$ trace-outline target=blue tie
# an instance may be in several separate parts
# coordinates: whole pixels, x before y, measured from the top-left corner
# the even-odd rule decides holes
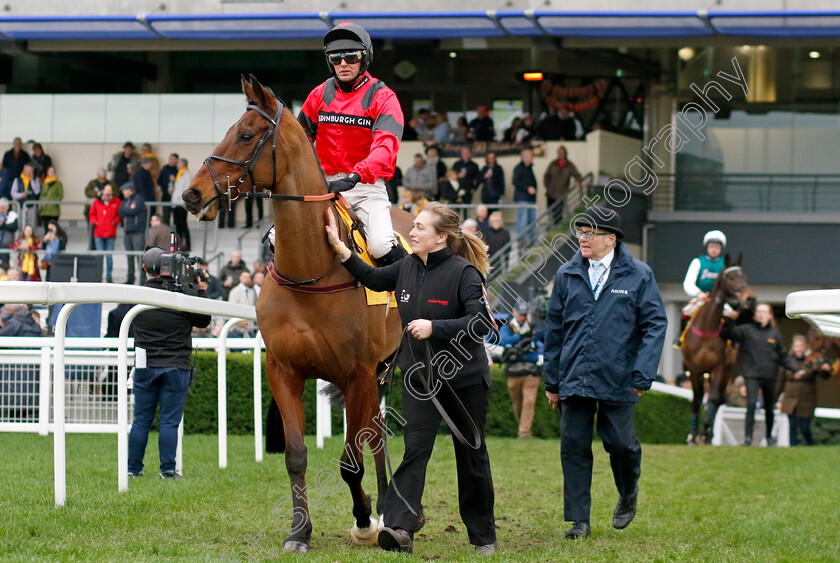
[[[605,265],[597,261],[591,261],[592,271],[590,274],[590,281],[594,298],[597,301],[603,288],[603,278],[606,271]]]

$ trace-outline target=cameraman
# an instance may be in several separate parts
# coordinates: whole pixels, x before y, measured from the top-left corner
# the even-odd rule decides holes
[[[128,466],[129,477],[139,477],[143,475],[143,460],[150,430],[158,404],[160,404],[160,430],[159,441],[160,463],[160,479],[176,479],[182,477],[174,471],[177,442],[177,429],[182,417],[192,373],[190,358],[192,351],[191,331],[193,327],[205,328],[210,322],[210,316],[167,309],[155,309],[139,314],[133,323],[135,334],[135,419],[130,432]],[[161,261],[164,250],[159,247],[152,247],[144,253],[142,263],[148,279],[143,286],[164,290],[164,280],[160,277]],[[208,285],[200,276],[197,280],[199,298],[203,296]]]

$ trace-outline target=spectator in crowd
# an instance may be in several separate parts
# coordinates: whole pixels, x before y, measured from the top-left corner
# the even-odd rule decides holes
[[[478,185],[480,171],[477,164],[472,161],[472,152],[470,148],[466,147],[461,147],[461,158],[453,164],[452,169],[458,173],[459,184],[459,188],[458,192],[459,202],[468,204],[472,203],[473,192],[475,191]]]
[[[446,165],[440,159],[440,155],[439,148],[435,145],[430,145],[425,149],[426,157],[426,166],[433,170],[437,182],[444,180],[446,175],[447,169]]]
[[[17,238],[13,244],[12,249],[19,251],[18,258],[18,266],[22,275],[22,281],[41,281],[39,266],[38,257],[35,251],[42,248],[40,239],[35,235],[33,227],[30,223],[24,226],[22,234]]]
[[[43,180],[43,184],[39,198],[42,201],[63,201],[64,191],[62,182],[58,180],[56,170],[52,165],[46,168],[46,175]],[[40,223],[46,231],[50,222],[54,222],[59,219],[61,212],[61,208],[59,204],[42,204],[39,210]]]
[[[446,112],[441,112],[439,113],[433,113],[432,118],[435,124],[431,137],[431,141],[437,143],[442,144],[450,142],[452,137],[452,133],[447,114]]]
[[[414,165],[406,171],[404,178],[404,187],[414,192],[418,192],[421,197],[432,198],[436,192],[437,183],[434,170],[428,166],[422,154],[418,153],[414,155]]]
[[[532,205],[536,204],[537,198],[537,182],[533,170],[533,152],[529,149],[525,149],[521,151],[521,161],[514,169],[512,182],[514,186],[514,201],[521,204]],[[532,223],[536,220],[536,209],[532,207],[526,207],[522,206],[517,211],[517,234],[521,234]]]
[[[424,193],[420,191],[416,191],[405,188],[402,192],[402,201],[399,207],[403,210],[417,216],[430,201],[422,194]]]
[[[433,125],[430,118],[430,111],[426,108],[421,108],[418,112],[416,125],[414,127],[417,133],[417,140],[424,141],[429,141],[431,138],[431,129]]]
[[[153,214],[150,218],[150,227],[147,232],[146,235],[145,247],[157,246],[167,251],[170,249],[171,237],[171,228],[162,221],[159,215]]]
[[[649,389],[656,376],[667,326],[667,317],[653,273],[646,264],[633,258],[620,241],[624,237],[617,212],[598,207],[590,207],[574,225],[581,249],[556,273],[546,321],[545,360],[544,372],[546,395],[552,407],[561,410],[561,458],[564,482],[564,520],[575,522],[565,535],[568,540],[591,536],[590,523],[593,421],[597,410],[597,431],[610,458],[613,477],[620,496],[611,524],[617,529],[627,528],[636,515],[642,450],[634,430],[634,406],[643,392]]]
[[[576,128],[574,120],[570,117],[570,109],[565,105],[561,105],[558,109],[550,108],[548,113],[537,126],[536,135],[540,138],[547,141],[558,140],[575,140],[575,136]]]
[[[747,409],[745,427],[745,446],[752,445],[755,413],[759,390],[763,396],[767,444],[775,445],[771,434],[774,420],[773,408],[776,401],[777,366],[785,367],[801,377],[806,374],[784,350],[782,335],[776,327],[773,318],[771,305],[760,302],[756,307],[753,320],[748,318],[752,311],[747,309],[742,312],[737,326],[732,320],[727,318],[721,330],[721,337],[739,344],[739,360],[746,383],[747,393]]]
[[[408,120],[404,127],[402,137],[402,141],[415,141],[419,139],[417,128],[419,124],[417,117],[413,117]]]
[[[252,272],[254,275],[258,273],[264,274],[267,272],[266,265],[264,261],[260,259],[256,259],[252,265]]]
[[[575,179],[575,186],[579,187],[582,178],[574,163],[568,160],[565,146],[560,146],[557,150],[557,158],[549,164],[544,174],[544,182],[546,189],[546,196],[547,204],[550,209],[558,200],[559,202],[553,213],[553,222],[556,223],[562,220],[564,209],[565,199],[570,187],[571,180]]]
[[[86,205],[84,209],[85,217],[88,223],[88,233],[89,243],[88,250],[95,250],[93,231],[93,227],[89,220],[89,213],[92,205],[95,199],[100,198],[103,190],[106,185],[110,185],[113,191],[117,188],[107,177],[107,173],[105,169],[100,168],[97,172],[97,176],[88,183],[85,189]]]
[[[496,211],[490,214],[488,221],[489,228],[485,235],[485,239],[489,248],[488,252],[491,257],[510,241],[510,234],[508,230],[504,228],[502,215],[500,211]]]
[[[478,222],[474,219],[469,218],[464,220],[461,226],[462,230],[470,233],[480,238],[480,234],[478,230]]]
[[[447,171],[444,179],[438,183],[438,194],[439,200],[445,203],[459,203],[462,201],[459,194],[460,184],[459,173],[453,169]]]
[[[21,304],[8,304],[3,307],[5,313],[0,320],[0,336],[37,337],[42,336],[41,326],[35,316],[35,312],[30,310],[27,305]]]
[[[815,445],[811,431],[811,423],[817,403],[817,395],[816,380],[817,376],[826,379],[831,376],[832,370],[831,366],[822,355],[820,350],[811,351],[807,349],[807,342],[805,337],[801,335],[795,335],[793,340],[792,349],[790,354],[799,368],[795,374],[785,370],[780,373],[776,388],[781,391],[780,400],[782,412],[788,415],[789,421],[790,445],[795,446],[799,444],[800,431],[807,445]]]
[[[263,199],[259,198],[247,198],[245,201],[245,220],[246,218],[245,229],[253,227],[253,208],[256,201],[257,215],[258,220],[262,220],[264,216],[264,206]]]
[[[481,200],[485,205],[494,206],[504,197],[505,185],[504,171],[501,166],[497,163],[496,154],[492,152],[488,152],[485,158],[485,165],[481,170],[479,174],[479,185],[482,189]]]
[[[533,138],[536,128],[533,117],[529,115],[525,115],[523,119],[522,127],[517,131],[514,142],[518,144],[529,144]]]
[[[51,221],[47,226],[47,231],[42,241],[45,252],[42,263],[45,270],[45,277],[46,281],[50,281],[50,268],[54,257],[66,248],[67,240],[67,234],[55,221]]]
[[[479,233],[486,242],[485,234],[489,229],[489,221],[488,223],[489,210],[487,206],[483,204],[481,204],[476,207],[475,214],[475,218],[477,225]]]
[[[460,116],[457,121],[455,129],[452,132],[452,143],[457,144],[463,144],[469,141],[468,137],[469,127],[467,120],[465,116]]]
[[[389,201],[393,204],[397,203],[399,199],[399,189],[403,184],[403,173],[399,166],[395,166],[394,175],[389,179],[385,181],[385,185]]]
[[[125,236],[124,240],[125,250],[130,252],[135,251],[143,251],[145,247],[146,211],[146,202],[144,197],[136,191],[134,185],[127,183],[121,187],[122,202],[118,214],[123,223]],[[127,259],[128,268],[126,284],[133,285],[135,281],[135,263],[139,266],[141,256],[128,254]]]
[[[520,117],[516,117],[511,121],[511,126],[504,131],[503,136],[503,141],[506,143],[516,143],[516,136],[518,132],[522,127],[522,120]]]
[[[262,272],[256,272],[253,276],[253,287],[257,297],[258,298],[261,292],[265,277],[265,274]]]
[[[239,277],[242,271],[249,271],[245,263],[242,259],[241,251],[235,249],[231,254],[231,259],[222,269],[219,276],[223,286],[222,293],[223,300],[227,301],[231,290],[234,287],[239,283]]]
[[[534,416],[536,399],[539,388],[541,372],[539,365],[539,358],[543,350],[543,342],[537,336],[528,321],[528,304],[520,301],[514,308],[510,320],[499,329],[500,342],[506,349],[505,360],[508,392],[512,402],[514,415],[518,425],[518,438],[530,438],[532,434],[531,429]]]
[[[150,143],[142,143],[139,157],[141,162],[144,159],[151,159],[151,166],[149,170],[154,185],[157,186],[158,181],[161,170],[160,160],[153,151]],[[156,198],[160,198],[156,191],[155,194]]]
[[[207,289],[205,291],[205,297],[209,299],[217,300],[221,298],[222,294],[222,286],[218,278],[210,274],[208,264],[202,257],[198,262],[198,268],[203,271],[207,285]]]
[[[11,210],[9,200],[5,198],[0,198],[0,249],[10,249],[15,239],[15,235],[19,227],[18,220],[18,216],[16,212]]]
[[[495,140],[495,131],[494,124],[487,106],[483,104],[478,106],[476,110],[478,115],[470,122],[467,134],[467,140],[477,142],[491,142]]]
[[[36,213],[37,209],[34,207],[26,207],[24,202],[38,200],[41,192],[41,187],[39,179],[34,176],[34,167],[30,164],[25,164],[21,173],[13,182],[11,194],[13,199],[18,202],[23,215],[25,224],[35,224]]]
[[[48,174],[48,170],[52,165],[52,161],[50,156],[44,153],[42,144],[35,142],[32,147],[32,156],[30,161],[33,165],[34,169],[34,176],[43,181],[44,176]]]
[[[22,276],[20,270],[14,267],[10,267],[6,273],[6,281],[22,281]]]
[[[97,251],[113,251],[116,237],[116,229],[121,220],[118,213],[121,206],[120,199],[113,196],[113,190],[110,185],[105,185],[101,197],[94,201],[89,214],[90,221],[93,226],[95,247]],[[113,255],[109,254],[105,257],[106,269],[106,283],[112,283]]]
[[[2,166],[3,170],[8,170],[8,177],[10,182],[19,177],[23,171],[23,167],[30,162],[30,156],[27,152],[23,150],[23,146],[20,136],[13,139],[13,147],[4,154],[2,162]]]
[[[744,408],[747,406],[746,393],[746,386],[744,376],[738,375],[727,387],[727,398],[726,405]],[[692,389],[690,378],[681,373],[677,378],[677,384],[683,388]]]
[[[158,176],[157,183],[161,195],[160,202],[172,202],[172,195],[175,189],[175,183],[178,172],[178,154],[174,153],[169,155],[167,164],[162,167]],[[174,207],[181,202],[174,202],[171,207],[167,205],[160,208],[159,212],[161,219],[166,225],[170,224],[171,215]]]
[[[172,193],[173,211],[173,219],[175,230],[179,240],[180,249],[186,251],[191,250],[191,241],[187,218],[188,214],[184,206],[182,197],[185,190],[189,188],[193,178],[192,174],[188,168],[188,160],[185,158],[179,158],[177,165],[178,169],[176,176],[175,187]],[[233,209],[230,216],[233,217]],[[222,226],[220,218],[220,227]]]
[[[139,156],[134,152],[135,147],[131,141],[127,141],[123,146],[123,150],[115,154],[108,166],[108,170],[112,173],[111,181],[113,186],[120,186],[131,180],[131,170],[136,169],[139,162]]]
[[[141,195],[146,202],[155,202],[155,184],[151,174],[151,170],[154,160],[148,157],[145,157],[140,160],[140,166],[134,174],[132,183],[137,194]]]
[[[160,403],[159,442],[160,468],[159,478],[164,479],[177,479],[181,477],[176,471],[176,452],[178,440],[178,427],[181,420],[189,386],[192,378],[192,367],[189,360],[192,350],[191,332],[193,327],[206,327],[210,322],[210,316],[167,309],[154,309],[139,314],[133,323],[135,334],[135,348],[138,352],[135,362],[135,376],[133,392],[135,397],[135,412],[128,445],[128,476],[134,478],[143,476],[145,450],[157,407]],[[164,290],[160,274],[160,257],[164,252],[158,248],[151,248],[143,255],[143,266],[149,278],[144,287]],[[198,297],[204,296],[205,283],[198,279]]]
[[[229,291],[228,301],[232,303],[255,306],[257,295],[253,287],[253,281],[251,275],[248,270],[243,270],[240,274],[238,280],[240,282]]]

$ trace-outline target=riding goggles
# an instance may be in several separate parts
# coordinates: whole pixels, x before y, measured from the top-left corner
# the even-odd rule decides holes
[[[613,233],[606,232],[586,231],[582,231],[579,229],[574,229],[574,236],[578,239],[586,241],[590,241],[594,239],[595,236],[608,235],[613,234]]]
[[[362,50],[356,50],[354,51],[346,51],[327,53],[326,55],[328,62],[332,65],[339,65],[343,59],[348,64],[354,64],[360,62],[363,58],[366,52]]]

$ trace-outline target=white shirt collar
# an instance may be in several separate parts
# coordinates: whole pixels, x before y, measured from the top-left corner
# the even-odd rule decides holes
[[[609,269],[614,258],[615,253],[614,248],[605,256],[598,262],[602,263],[606,269]],[[589,267],[591,271],[594,260],[589,259]]]

